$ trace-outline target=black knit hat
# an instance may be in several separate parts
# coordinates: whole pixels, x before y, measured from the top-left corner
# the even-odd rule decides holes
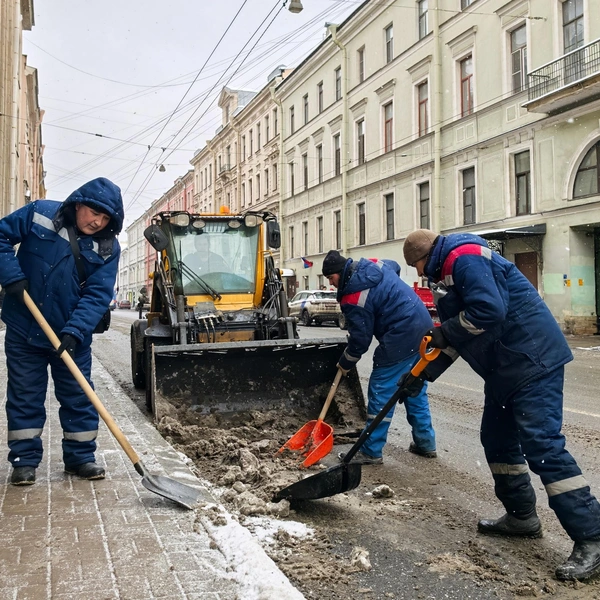
[[[327,254],[323,262],[322,270],[322,274],[327,277],[333,274],[342,273],[348,259],[344,257],[336,250],[330,250]]]

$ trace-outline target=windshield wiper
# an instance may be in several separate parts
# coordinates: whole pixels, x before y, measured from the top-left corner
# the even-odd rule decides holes
[[[195,282],[199,283],[206,293],[207,293],[211,296],[213,300],[221,300],[222,296],[203,279],[195,272],[182,261],[180,259],[179,265],[181,272],[186,275]]]

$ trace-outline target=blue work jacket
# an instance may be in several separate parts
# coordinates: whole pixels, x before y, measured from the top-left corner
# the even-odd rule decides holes
[[[485,240],[473,234],[451,234],[437,237],[424,270],[430,281],[444,334],[452,346],[486,382],[486,393],[504,396],[522,388],[531,381],[569,362],[573,357],[566,341],[555,319],[536,290],[514,264],[489,249]]]
[[[340,280],[341,284],[338,290],[338,300],[347,323],[349,334],[348,345],[344,354],[355,363],[367,351],[374,335],[379,344],[374,353],[373,362],[375,367],[395,364],[417,353],[424,333],[434,325],[424,304],[409,285],[400,279],[400,266],[393,260],[361,259],[357,262],[348,259]]]
[[[92,332],[106,311],[113,296],[118,267],[120,248],[116,235],[120,232],[123,222],[123,205],[119,188],[106,179],[100,178],[89,182],[71,194],[64,202],[37,200],[0,219],[0,283],[3,287],[23,279],[29,280],[28,292],[57,335],[71,334],[84,346],[91,344]],[[78,233],[78,241],[85,274],[85,283],[82,288],[65,224],[75,224],[75,206],[78,201],[110,215],[111,219],[108,225],[94,237]],[[51,347],[50,343],[26,306],[13,296],[6,294],[2,309],[2,320],[36,346]],[[18,252],[13,247],[19,244]]]

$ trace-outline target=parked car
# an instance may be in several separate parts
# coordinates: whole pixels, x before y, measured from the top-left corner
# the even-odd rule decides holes
[[[337,291],[310,290],[306,290],[296,294],[288,303],[289,309],[289,315],[297,317],[303,325],[310,326],[313,322],[318,325],[325,322],[333,322],[338,324],[341,316],[341,311],[340,306],[336,299]]]
[[[109,305],[109,309],[112,311],[116,309],[117,305],[117,301],[112,299]]]
[[[121,300],[118,305],[119,309],[131,309],[131,304],[129,300]]]

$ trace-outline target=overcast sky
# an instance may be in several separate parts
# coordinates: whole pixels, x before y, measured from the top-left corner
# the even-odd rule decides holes
[[[266,83],[268,74],[279,65],[295,66],[324,38],[324,22],[340,22],[358,6],[362,0],[302,0],[304,11],[296,15],[281,9],[282,0],[143,0],[34,0],[35,24],[31,32],[24,32],[24,49],[29,65],[38,69],[40,106],[45,112],[43,123],[44,160],[48,198],[61,200],[86,181],[102,175],[114,181],[123,190],[127,227],[192,166],[188,163],[196,149],[203,147],[220,123],[220,111],[215,110],[216,100],[223,86],[259,91]],[[204,64],[241,7],[241,12],[204,69]],[[272,23],[249,57],[245,56],[268,24]],[[234,58],[247,43],[246,50],[235,63]],[[231,76],[245,57],[245,62],[229,82]],[[159,165],[164,164],[166,172],[158,172]],[[180,110],[167,121],[179,104]]]

